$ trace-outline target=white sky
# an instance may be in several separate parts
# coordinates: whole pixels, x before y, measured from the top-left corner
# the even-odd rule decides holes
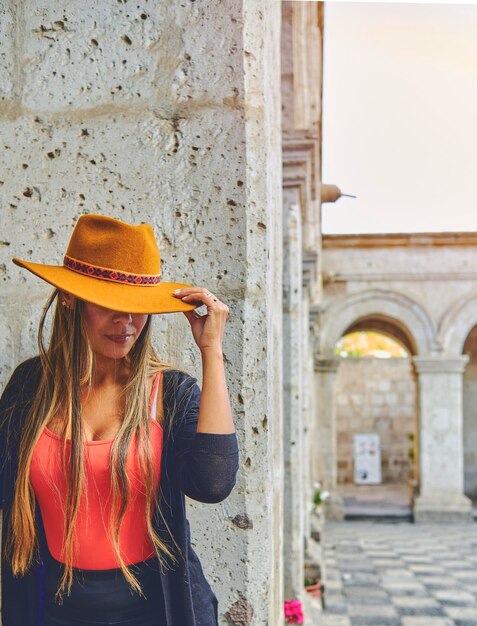
[[[450,4],[367,2],[369,3],[335,1],[325,3],[325,33],[323,115],[323,182],[338,184],[343,193],[357,195],[358,199],[342,198],[335,203],[322,204],[322,228],[324,233],[405,232],[477,230],[477,4]]]

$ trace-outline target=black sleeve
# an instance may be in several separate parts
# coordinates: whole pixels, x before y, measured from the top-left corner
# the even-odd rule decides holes
[[[40,362],[38,356],[23,362],[15,369],[5,387],[0,399],[0,507],[3,507],[3,473],[9,456],[17,450],[19,441],[21,417],[25,414],[39,379],[40,370],[39,366]]]
[[[181,490],[190,498],[207,503],[216,503],[225,499],[231,493],[236,481],[236,476],[239,466],[239,451],[236,433],[222,434],[197,432],[197,425],[201,392],[195,378],[187,375],[178,389],[178,413],[174,419],[178,419],[175,440],[175,457]]]
[[[7,383],[5,388],[0,398],[0,508],[3,508],[3,477],[6,460],[6,448],[7,434],[9,422],[9,418],[14,402],[15,389],[17,385],[17,378],[16,374],[17,370],[16,369]]]

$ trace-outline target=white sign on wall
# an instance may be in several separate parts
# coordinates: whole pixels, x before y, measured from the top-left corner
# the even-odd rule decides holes
[[[379,484],[382,482],[381,469],[381,452],[379,435],[375,433],[363,433],[354,435],[354,478],[355,484]]]

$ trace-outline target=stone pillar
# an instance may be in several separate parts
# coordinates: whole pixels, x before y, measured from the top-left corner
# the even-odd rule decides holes
[[[311,514],[312,492],[311,463],[313,442],[312,437],[314,418],[314,407],[313,403],[314,385],[313,358],[310,327],[310,309],[309,286],[305,271],[303,273],[302,325],[302,363],[301,367],[302,387],[302,435],[303,439],[302,454],[302,466],[303,500],[302,505],[303,509],[305,549],[307,548],[312,529]]]
[[[319,357],[315,359],[314,366],[316,375],[317,417],[318,424],[317,433],[317,439],[312,447],[313,453],[318,455],[319,479],[324,490],[328,490],[331,495],[325,506],[325,514],[327,519],[339,520],[344,518],[343,498],[337,493],[337,438],[335,396],[334,392],[336,375],[341,359],[330,357]]]
[[[420,495],[415,499],[414,516],[416,522],[472,521],[471,501],[464,494],[463,447],[463,374],[468,358],[467,354],[453,357],[429,356],[412,358],[418,375],[420,415],[419,446],[420,470]]]
[[[304,535],[304,471],[303,394],[303,370],[305,366],[303,360],[302,313],[302,243],[301,220],[299,206],[295,204],[284,206],[283,323],[283,404],[284,408],[283,437],[284,472],[284,500],[287,505],[283,507],[284,527],[283,555],[284,559],[284,593],[285,599],[297,598],[301,600],[303,595],[304,555],[303,539]],[[285,193],[284,204],[287,197]]]
[[[36,353],[35,328],[50,287],[11,263],[11,256],[60,265],[74,224],[82,213],[102,213],[136,224],[147,222],[153,225],[161,251],[163,279],[207,287],[231,307],[224,339],[225,364],[241,455],[237,484],[229,498],[215,505],[186,501],[192,540],[219,601],[220,625],[283,624],[282,557],[283,516],[282,423],[282,272],[280,41],[280,3],[256,0],[125,2],[58,3],[53,0],[3,1],[0,13],[0,131],[2,135],[0,237],[0,382],[2,386],[16,363]],[[188,321],[181,313],[155,316],[155,346],[163,359],[201,379],[200,353],[193,340]]]

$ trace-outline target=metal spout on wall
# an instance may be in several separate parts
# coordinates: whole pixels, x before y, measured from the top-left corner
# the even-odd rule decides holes
[[[331,184],[321,184],[320,189],[320,193],[321,203],[335,202],[337,200],[341,197],[349,197],[356,198],[356,196],[342,193],[338,186]]]

